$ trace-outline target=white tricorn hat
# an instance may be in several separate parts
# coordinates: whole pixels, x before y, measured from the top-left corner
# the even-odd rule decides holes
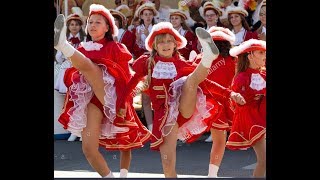
[[[187,43],[187,39],[186,41],[185,37],[181,36],[177,30],[173,28],[173,25],[169,22],[159,22],[159,23],[154,25],[150,33],[147,37],[145,41],[145,46],[148,51],[152,51],[152,47],[155,37],[160,34],[168,34],[172,35],[175,39],[177,43],[177,49],[181,49],[185,47]]]
[[[213,26],[207,31],[209,32],[211,36],[214,41],[229,41],[231,45],[232,44],[234,43],[236,38],[234,33],[232,32],[227,28],[215,26]]]
[[[111,33],[113,36],[117,36],[118,34],[118,29],[116,25],[115,24],[114,18],[111,14],[109,10],[102,5],[98,4],[91,4],[90,7],[89,15],[87,21],[88,21],[91,15],[94,14],[99,14],[105,17],[109,23],[108,22],[111,32]],[[85,29],[87,33],[87,26]],[[88,22],[87,25],[88,27]]]
[[[241,54],[252,51],[257,50],[261,50],[266,51],[266,41],[254,39],[250,39],[248,40],[243,42],[238,46],[236,46],[232,48],[229,50],[229,54],[234,57],[236,57],[240,54]]]

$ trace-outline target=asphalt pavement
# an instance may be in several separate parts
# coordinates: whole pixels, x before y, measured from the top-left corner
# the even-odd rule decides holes
[[[54,178],[85,177],[101,177],[91,167],[83,154],[80,141],[69,142],[66,140],[54,140]],[[207,137],[204,135],[197,141],[191,144],[178,143],[177,148],[177,156],[176,169],[179,178],[207,178],[208,166],[211,147],[211,143],[205,143],[204,140]],[[253,149],[251,148],[247,150],[233,151],[228,149],[227,148],[219,170],[218,176],[225,178],[247,178],[252,177],[253,169],[255,168],[256,158]],[[160,156],[159,152],[153,151],[149,149],[149,144],[146,144],[143,148],[137,149],[132,151],[132,159],[128,177],[137,178],[144,178],[148,177],[161,178],[163,177]],[[114,173],[116,177],[119,177],[119,163],[120,157],[118,151],[107,151],[101,148],[100,149],[109,166]]]

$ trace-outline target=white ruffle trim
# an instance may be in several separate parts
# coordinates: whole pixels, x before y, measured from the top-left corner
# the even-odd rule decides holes
[[[197,98],[196,107],[195,111],[189,121],[179,127],[178,132],[178,138],[182,141],[186,141],[194,135],[200,134],[204,132],[207,128],[207,124],[203,120],[207,118],[211,115],[209,111],[215,107],[211,104],[207,104],[206,97],[200,87],[198,87],[197,92]],[[167,136],[171,131],[177,120],[179,113],[178,106],[179,108],[179,102],[182,90],[182,86],[185,82],[188,77],[184,76],[175,81],[171,83],[169,93],[171,89],[172,90],[168,100],[169,110],[168,116],[165,124],[163,128],[162,127],[162,132],[163,136]]]
[[[89,41],[87,42],[81,42],[82,47],[87,51],[88,51],[98,50],[96,51],[100,50],[103,46],[103,45],[99,43],[94,43],[93,41]]]
[[[87,121],[87,105],[91,100],[94,94],[92,89],[88,82],[85,79],[83,75],[80,75],[80,82],[74,82],[70,88],[70,99],[74,102],[74,106],[67,112],[70,116],[70,120],[68,124],[68,130],[75,135],[80,136],[82,131],[86,127]],[[113,125],[114,120],[116,117],[116,88],[114,84],[116,80],[107,72],[107,68],[102,64],[101,68],[103,72],[103,79],[105,84],[104,89],[106,94],[104,95],[105,105],[103,106],[105,117],[102,121],[101,126],[101,132],[100,139],[108,138],[109,139],[114,139],[117,133],[122,133],[130,131],[128,127],[118,127]]]
[[[177,73],[175,65],[174,66],[173,62],[166,62],[158,61],[155,66],[153,70],[152,77],[158,79],[172,79],[176,77],[177,75]]]
[[[266,88],[266,82],[262,76],[258,73],[253,73],[251,76],[251,80],[250,87],[255,90],[259,90],[258,91],[263,89]]]

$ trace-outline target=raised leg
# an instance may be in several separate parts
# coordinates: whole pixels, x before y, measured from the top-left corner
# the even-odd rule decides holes
[[[205,80],[208,75],[208,71],[211,66],[212,62],[218,57],[219,53],[219,51],[212,39],[210,34],[205,30],[202,28],[198,28],[197,27],[196,32],[197,37],[203,48],[203,55],[201,61],[196,68],[188,77],[185,83],[182,88],[182,94],[180,100],[179,110],[182,116],[186,118],[190,118],[195,110],[196,104],[197,88],[200,83]]]

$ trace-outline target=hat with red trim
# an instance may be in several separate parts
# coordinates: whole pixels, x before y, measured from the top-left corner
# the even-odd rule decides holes
[[[185,37],[181,36],[177,30],[173,28],[172,24],[169,22],[159,22],[159,23],[154,25],[150,33],[147,37],[145,41],[145,46],[148,51],[152,51],[152,45],[156,36],[160,34],[168,34],[172,35],[175,39],[177,43],[177,49],[180,49],[185,47],[187,43],[187,39],[186,41]]]
[[[111,14],[109,10],[102,5],[98,4],[91,4],[90,7],[89,15],[87,21],[88,21],[91,15],[94,14],[99,14],[105,17],[109,23],[109,25],[111,32],[113,36],[117,36],[118,34],[118,29],[116,25],[115,24],[114,18]],[[87,32],[87,27],[85,28],[86,32]],[[88,27],[88,22],[87,25]]]
[[[236,38],[235,39],[235,34],[228,29],[223,27],[212,26],[208,31],[209,32],[211,36],[214,41],[229,41],[231,45],[232,44],[234,43]]]
[[[229,54],[234,57],[239,56],[237,55],[241,54],[252,51],[259,50],[266,51],[266,41],[254,39],[250,39],[246,41],[245,41],[239,45],[234,47],[229,50]]]

